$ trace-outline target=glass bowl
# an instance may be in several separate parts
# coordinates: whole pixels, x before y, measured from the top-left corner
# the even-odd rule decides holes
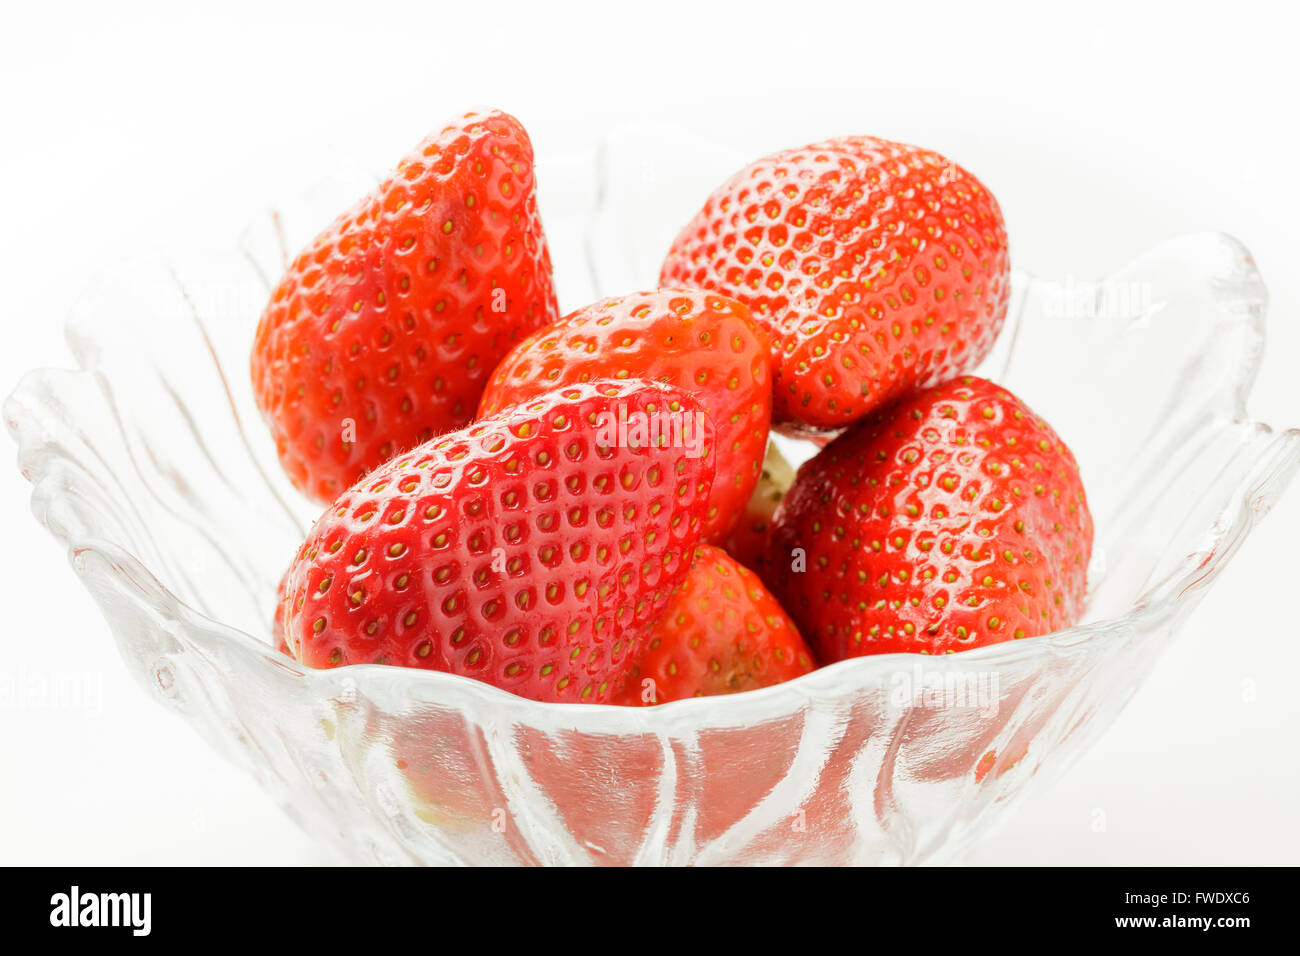
[[[37,518],[67,547],[73,567],[102,608],[128,666],[146,690],[257,779],[303,827],[356,861],[395,863],[697,864],[912,863],[953,858],[996,821],[1031,785],[1074,761],[1131,697],[1161,651],[1300,466],[1300,431],[1276,433],[1248,418],[1244,404],[1263,350],[1266,291],[1246,249],[1227,235],[1190,235],[1159,245],[1104,282],[1051,281],[1016,275],[1009,323],[980,372],[1005,384],[1046,417],[1077,453],[1098,528],[1086,622],[1067,631],[941,657],[890,655],[849,660],[764,691],[643,708],[539,704],[457,676],[374,665],[310,671],[269,646],[276,584],[316,511],[287,484],[253,404],[246,363],[255,322],[287,256],[371,183],[353,178],[328,183],[257,222],[229,250],[126,263],[102,275],[80,300],[67,326],[77,369],[33,371],[4,405]],[[594,155],[539,159],[540,199],[565,310],[606,294],[653,287],[663,251],[706,194],[745,159],[674,129],[640,126],[613,132]],[[778,439],[798,461],[810,447]]]

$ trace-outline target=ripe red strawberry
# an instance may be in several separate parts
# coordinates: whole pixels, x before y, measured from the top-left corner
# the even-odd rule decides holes
[[[573,312],[522,341],[499,364],[483,396],[479,413],[486,415],[564,384],[600,379],[644,378],[680,387],[692,395],[711,418],[718,435],[717,471],[705,524],[705,540],[719,542],[741,514],[758,478],[770,424],[771,382],[768,339],[743,305],[723,296],[693,291],[662,290],[607,299]]]
[[[434,435],[469,423],[490,370],[515,341],[558,316],[549,255],[536,209],[532,146],[520,123],[504,112],[468,113],[418,146],[372,194],[340,217],[298,255],[274,293],[258,327],[250,365],[257,402],[273,433],[282,464],[296,487],[326,503],[380,463]]]
[[[734,693],[774,685],[814,670],[813,655],[790,619],[754,573],[717,548],[702,545],[696,549],[691,570],[650,633],[648,647],[626,684],[614,697],[613,703],[629,705],[650,704],[696,697]]]
[[[684,576],[699,536],[713,472],[713,456],[692,457],[686,449],[628,443],[608,425],[623,409],[629,417],[699,411],[692,399],[674,388],[638,381],[571,385],[467,428],[444,435],[385,463],[339,498],[317,522],[290,571],[286,636],[296,658],[314,667],[373,662],[432,669],[473,677],[524,696],[546,701],[605,702],[642,651],[644,634]]]
[[[719,188],[676,239],[662,267],[661,283],[709,289],[741,300],[772,333],[775,360],[774,422],[791,432],[834,433],[908,391],[940,382],[971,369],[987,354],[1005,318],[1010,288],[1006,231],[997,201],[975,177],[931,150],[869,137],[844,137],[778,153],[751,164]]]
[[[770,584],[824,663],[866,654],[902,651],[944,653],[1048,632],[1074,625],[1083,610],[1093,528],[1075,458],[1054,431],[1012,394],[982,378],[966,377],[920,393],[877,412],[804,464],[774,520],[767,572]]]
[[[772,518],[794,479],[794,470],[781,454],[775,443],[769,443],[763,463],[760,477],[741,517],[728,534],[723,546],[727,553],[743,565],[761,574],[765,561]]]

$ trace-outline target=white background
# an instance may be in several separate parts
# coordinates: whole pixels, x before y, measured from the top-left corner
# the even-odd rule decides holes
[[[211,15],[183,14],[168,4],[5,4],[0,34],[0,393],[32,366],[66,364],[61,320],[86,278],[117,258],[178,244],[227,246],[255,211],[344,162],[379,172],[452,113],[472,105],[498,105],[522,117],[536,141],[543,190],[545,155],[578,150],[618,123],[638,118],[675,123],[756,153],[848,131],[878,134],[935,147],[977,172],[1002,200],[1017,268],[1055,277],[1098,278],[1163,237],[1211,228],[1235,233],[1252,249],[1272,292],[1270,343],[1250,408],[1255,418],[1300,426],[1300,176],[1297,172],[1297,24],[1285,5],[1080,3],[1076,14],[982,3],[737,4],[724,16],[702,1],[566,9],[561,3],[419,3],[406,10],[375,3],[313,3],[298,10],[226,1]],[[971,859],[988,863],[1300,863],[1300,691],[1300,631],[1294,608],[1300,489],[1294,489],[1243,550],[1120,720],[1068,775],[1034,795]],[[69,674],[90,691],[85,706],[59,707],[19,693],[0,704],[0,863],[96,864],[329,862],[258,790],[131,684],[94,606],[25,506],[28,487],[13,467],[0,467],[0,677],[16,683]]]

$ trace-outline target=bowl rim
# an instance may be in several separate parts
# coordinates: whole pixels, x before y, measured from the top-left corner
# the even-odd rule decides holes
[[[1278,431],[1247,416],[1246,403],[1263,350],[1241,377],[1226,424],[1252,430],[1264,443],[1213,525],[1215,545],[1211,552],[1193,551],[1146,589],[1126,612],[1035,637],[996,643],[942,656],[905,652],[861,656],[827,664],[790,681],[738,694],[679,700],[648,707],[534,701],[473,678],[432,670],[365,663],[321,670],[307,667],[253,634],[213,618],[187,603],[160,581],[143,561],[117,543],[92,534],[75,534],[54,524],[49,514],[58,497],[59,468],[31,463],[32,448],[39,445],[28,410],[35,383],[53,375],[94,378],[94,366],[79,354],[77,368],[42,367],[27,372],[2,406],[6,423],[18,446],[18,464],[33,486],[29,501],[34,515],[66,548],[69,562],[92,593],[98,557],[114,587],[162,618],[262,655],[268,662],[295,675],[320,699],[332,699],[354,691],[365,697],[367,685],[402,683],[412,700],[477,702],[493,714],[510,714],[527,723],[567,723],[574,728],[610,733],[679,732],[683,727],[730,726],[748,723],[747,711],[761,711],[767,720],[810,700],[842,697],[845,691],[868,687],[920,666],[933,671],[995,670],[1024,658],[1075,652],[1101,641],[1128,642],[1140,628],[1182,615],[1210,585],[1300,468],[1300,427]],[[1246,247],[1227,233],[1189,233],[1152,246],[1111,274],[1113,278],[1166,244],[1209,235],[1232,246],[1254,268]],[[1049,281],[1018,271],[1013,274],[1013,286]]]

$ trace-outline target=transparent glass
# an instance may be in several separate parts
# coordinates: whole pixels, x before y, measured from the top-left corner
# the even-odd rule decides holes
[[[1300,431],[1276,432],[1249,420],[1244,405],[1263,347],[1266,292],[1247,250],[1227,235],[1192,235],[1160,245],[1102,283],[1054,282],[1017,275],[1009,324],[982,372],[1004,383],[1052,422],[1080,459],[1098,529],[1087,622],[1064,632],[938,658],[898,655],[857,658],[764,691],[643,708],[539,704],[460,677],[374,665],[313,672],[270,648],[275,585],[316,511],[287,485],[252,402],[246,362],[255,321],[287,255],[370,184],[355,180],[325,185],[258,222],[229,250],[126,264],[103,275],[82,298],[67,327],[77,369],[33,371],[4,405],[37,518],[67,546],[73,567],[101,606],[129,667],[145,689],[256,778],[304,828],[356,860],[390,863],[911,863],[952,858],[1005,813],[1031,782],[1068,766],[1125,705],[1166,643],[1300,467]],[[670,128],[634,127],[609,135],[596,155],[539,162],[542,211],[553,249],[563,307],[571,309],[599,295],[653,286],[667,243],[709,190],[744,159]],[[783,441],[786,453],[806,458],[808,447]]]

